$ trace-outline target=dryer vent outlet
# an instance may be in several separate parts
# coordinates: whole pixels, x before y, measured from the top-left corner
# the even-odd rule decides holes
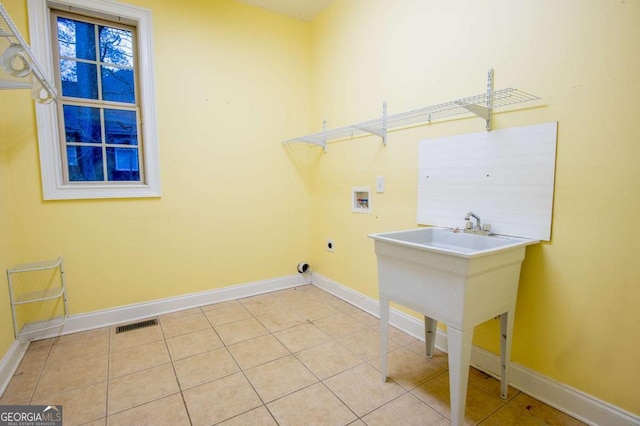
[[[302,262],[297,265],[297,271],[300,273],[304,273],[309,272],[310,268],[309,264],[305,262]]]

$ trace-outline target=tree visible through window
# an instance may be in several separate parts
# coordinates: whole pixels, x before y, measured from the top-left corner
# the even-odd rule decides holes
[[[53,14],[54,23],[53,28],[59,67],[57,71],[59,90],[62,96],[58,104],[59,112],[62,156],[66,182],[139,182],[143,180],[141,165],[140,109],[136,94],[136,67],[135,28],[74,15],[58,12]]]

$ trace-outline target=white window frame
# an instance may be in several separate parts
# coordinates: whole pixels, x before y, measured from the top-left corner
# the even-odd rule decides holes
[[[36,103],[36,114],[43,192],[43,198],[47,200],[157,197],[161,196],[154,77],[152,21],[152,15],[150,10],[113,1],[97,0],[28,0],[28,8],[31,48],[33,53],[48,75],[53,75],[53,48],[49,12],[51,8],[70,11],[99,18],[117,18],[135,26],[138,34],[138,61],[140,104],[142,113],[140,131],[144,138],[141,157],[144,163],[145,181],[141,183],[112,183],[108,182],[92,183],[65,183],[63,169],[59,125],[55,103],[45,104]]]

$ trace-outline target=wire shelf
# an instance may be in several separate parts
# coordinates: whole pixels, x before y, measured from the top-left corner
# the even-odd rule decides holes
[[[63,287],[58,287],[24,294],[17,297],[13,304],[17,305],[29,303],[50,300],[58,298],[63,295],[64,289]]]
[[[16,27],[4,6],[0,2],[0,89],[32,88],[32,95],[37,102],[44,103],[49,103],[57,97],[57,89],[46,75],[33,54],[30,48]],[[38,81],[34,85],[33,78]],[[14,68],[17,62],[18,67]]]
[[[14,331],[16,338],[29,334],[57,327],[63,324],[68,316],[68,309],[63,261],[63,257],[61,256],[56,259],[22,264],[7,270],[7,277],[8,281]],[[61,299],[64,312],[63,316],[27,324],[19,331],[19,321],[16,308],[21,305],[47,301]],[[50,281],[42,279],[42,274],[36,271],[54,270],[59,277],[59,285],[46,284]],[[15,290],[24,290],[23,294],[17,294]],[[34,291],[33,283],[41,288]],[[19,277],[27,278],[26,282]],[[16,284],[13,279],[19,279]],[[23,284],[27,284],[25,289]]]
[[[16,337],[19,338],[23,338],[27,335],[44,331],[62,326],[68,318],[68,314],[65,313],[64,315],[52,318],[48,320],[32,323],[25,324]]]
[[[286,144],[302,142],[322,146],[326,151],[327,142],[369,134],[381,136],[386,145],[386,131],[426,123],[430,123],[435,120],[466,114],[473,114],[486,120],[488,129],[490,125],[491,113],[493,109],[540,99],[539,97],[513,88],[506,88],[435,105],[387,116],[386,111],[386,103],[383,107],[383,116],[380,118],[320,132],[287,140],[282,143]]]
[[[52,269],[58,267],[62,261],[62,257],[52,260],[29,263],[18,265],[12,268],[7,271],[11,273],[22,272],[28,272],[40,270]]]

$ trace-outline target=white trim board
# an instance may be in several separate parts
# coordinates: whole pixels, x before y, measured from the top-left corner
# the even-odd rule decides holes
[[[69,316],[66,322],[59,328],[46,330],[39,334],[33,333],[30,340],[36,340],[79,332],[138,320],[182,310],[198,307],[214,303],[257,295],[302,285],[310,284],[310,273],[305,273],[270,279],[194,293],[109,309]]]
[[[593,425],[622,426],[640,425],[640,416],[636,415],[590,395],[538,373],[512,361],[509,376],[510,385],[539,400],[586,423]],[[314,272],[311,281],[316,286],[346,301],[379,318],[379,301],[355,291],[335,281]],[[416,318],[391,307],[389,321],[391,325],[419,339],[424,342],[424,323]],[[497,378],[500,370],[500,356],[474,345],[472,350],[471,365]],[[446,332],[437,329],[435,346],[440,350],[447,352]]]
[[[0,397],[9,384],[27,350],[29,345],[28,342],[22,342],[15,340],[10,346],[6,353],[0,361]]]

